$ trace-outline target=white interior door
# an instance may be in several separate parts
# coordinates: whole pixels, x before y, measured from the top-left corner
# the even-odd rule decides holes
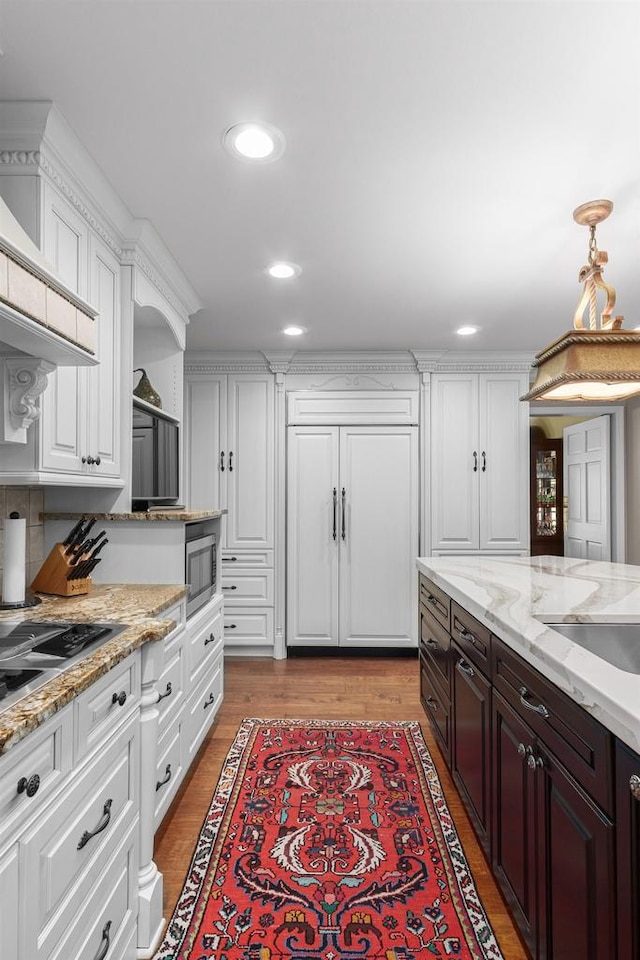
[[[564,479],[564,491],[567,498],[567,525],[565,531],[565,555],[571,557],[609,561],[611,557],[610,478],[610,419],[608,414],[591,420],[565,427],[563,433]]]
[[[312,646],[336,646],[338,642],[338,548],[339,538],[338,427],[289,427],[288,432],[287,547],[287,641],[289,645]]]
[[[414,646],[416,642],[415,608],[416,558],[418,554],[418,440],[416,427],[376,427],[340,427],[340,468],[339,489],[341,505],[339,531],[340,569],[339,605],[341,646]]]

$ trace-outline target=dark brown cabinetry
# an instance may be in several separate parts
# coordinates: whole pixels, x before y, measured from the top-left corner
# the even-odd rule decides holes
[[[618,960],[640,960],[640,757],[626,745],[617,740],[616,747],[616,822],[617,844],[617,904],[619,937],[618,944]]]
[[[614,793],[614,739],[610,732],[465,610],[425,578],[421,576],[421,680],[425,710],[441,745],[446,740],[445,756],[496,877],[534,960],[640,960],[640,923],[637,906],[640,889],[640,799],[636,800],[628,782],[635,774],[640,798],[640,758],[620,744],[617,750],[617,789]],[[438,621],[425,604],[426,596],[437,598]],[[436,710],[426,697],[440,698]]]
[[[563,443],[562,439],[550,439],[538,442],[532,442],[530,459],[531,479],[530,499],[531,509],[530,541],[531,555],[564,555],[563,493],[563,470],[562,459]]]

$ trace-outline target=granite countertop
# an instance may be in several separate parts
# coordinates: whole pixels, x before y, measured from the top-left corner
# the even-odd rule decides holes
[[[127,624],[126,629],[39,689],[0,712],[0,754],[6,752],[116,665],[145,643],[163,638],[176,626],[172,619],[157,618],[158,614],[179,602],[187,592],[186,585],[130,584],[105,584],[94,586],[90,594],[69,598],[54,597],[41,594],[42,603],[35,607],[0,612],[0,620],[60,621],[87,622],[110,621]]]
[[[216,519],[226,514],[227,509],[206,510],[172,509],[168,507],[163,509],[146,512],[140,511],[125,513],[98,513],[48,512],[40,514],[40,519],[44,521],[53,520],[77,520],[83,517],[106,521],[135,521],[154,522],[165,521],[188,522],[198,520]]]
[[[640,566],[557,557],[498,558],[475,556],[465,557],[418,558],[418,569],[446,592],[506,643],[634,750],[640,753],[640,676],[617,668],[558,633],[547,624],[565,622],[640,623]]]

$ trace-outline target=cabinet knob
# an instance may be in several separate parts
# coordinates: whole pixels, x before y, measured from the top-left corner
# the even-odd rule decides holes
[[[20,794],[24,792],[29,799],[36,794],[40,785],[40,778],[38,774],[35,774],[28,778],[24,777],[19,779],[17,786],[17,793]]]
[[[94,458],[94,464],[97,466],[99,466],[101,462],[101,460],[100,456],[96,456],[98,457]]]
[[[111,702],[114,706],[117,702],[121,707],[125,704],[127,697],[126,691],[121,691],[119,694],[115,692],[113,693]]]
[[[518,753],[519,756],[524,759],[526,755],[526,748],[524,744],[525,743],[520,742],[517,749]]]
[[[541,757],[536,757],[532,752],[528,757],[527,763],[529,768],[534,771],[544,766],[544,762]]]
[[[629,784],[630,790],[633,797],[636,801],[640,801],[640,776],[634,774],[630,777]]]

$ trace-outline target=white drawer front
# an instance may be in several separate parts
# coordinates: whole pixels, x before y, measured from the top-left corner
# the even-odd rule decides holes
[[[71,923],[87,893],[101,877],[119,837],[128,824],[136,819],[138,800],[138,718],[135,714],[113,743],[97,756],[77,778],[69,794],[63,794],[55,805],[38,819],[36,827],[24,837],[25,873],[29,890],[29,917],[27,953],[28,958],[47,957],[66,928]]]
[[[50,718],[43,726],[29,734],[27,738],[0,758],[0,836],[5,837],[14,826],[20,825],[21,821],[33,815],[56,787],[60,779],[70,771],[72,760],[72,736],[73,716],[71,704]]]
[[[272,609],[238,613],[228,612],[224,617],[224,628],[225,644],[272,645],[274,641],[274,615]]]
[[[266,570],[258,572],[234,571],[233,574],[225,574],[222,578],[222,590],[226,608],[237,606],[245,607],[253,605],[262,606],[273,602],[274,592],[273,570]]]
[[[129,960],[132,934],[135,929],[138,906],[138,824],[137,819],[127,833],[111,860],[104,868],[88,900],[78,912],[75,923],[69,925],[64,936],[47,960],[92,960],[103,955],[106,960]]]
[[[222,550],[223,575],[231,574],[235,569],[273,567],[273,550],[267,549],[263,550],[241,551]]]
[[[126,716],[138,706],[140,699],[140,663],[139,652],[136,652],[117,665],[74,701],[75,728],[74,754],[76,762],[92,750],[103,738],[107,737]]]
[[[222,607],[218,606],[214,615],[205,625],[188,637],[189,657],[189,677],[192,683],[202,663],[212,655],[213,651],[217,646],[223,635],[223,624]]]
[[[207,672],[188,699],[186,706],[186,714],[184,728],[187,742],[186,763],[188,768],[193,759],[222,702],[224,684],[223,679],[224,663],[223,656],[219,655],[214,664],[211,672]]]
[[[156,684],[159,696],[157,707],[160,715],[159,722],[159,732],[160,736],[173,722],[184,700],[184,678],[186,674],[184,638],[180,635],[166,651],[164,668]]]
[[[184,726],[182,714],[160,740],[158,744],[158,759],[156,772],[155,793],[155,826],[157,830],[175,794],[184,775],[185,769],[183,760],[184,738],[182,731]]]

